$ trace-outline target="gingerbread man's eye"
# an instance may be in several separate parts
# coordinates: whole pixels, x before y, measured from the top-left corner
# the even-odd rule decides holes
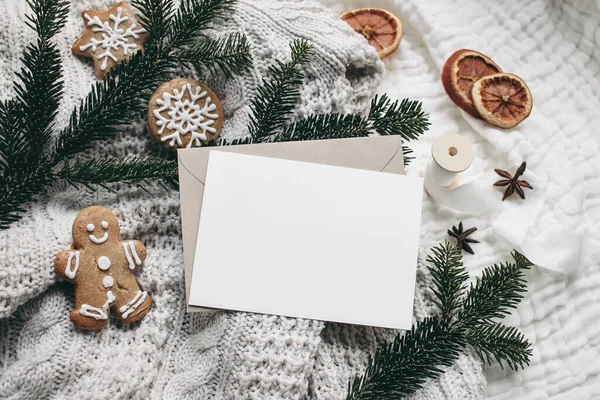
[[[94,224],[88,224],[87,227],[87,231],[89,232],[93,232],[95,228]]]
[[[101,225],[104,229],[107,229],[108,227],[108,223],[107,221],[103,221],[102,220]]]

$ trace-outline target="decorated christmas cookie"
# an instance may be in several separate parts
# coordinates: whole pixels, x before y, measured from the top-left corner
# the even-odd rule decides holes
[[[120,229],[117,218],[111,211],[102,207],[94,206],[82,210],[75,219],[72,230],[73,242],[70,250],[60,251],[55,260],[55,273],[61,278],[72,282],[75,286],[75,307],[69,317],[77,328],[88,330],[102,329],[107,323],[112,311],[124,322],[133,322],[142,319],[151,307],[152,301],[147,292],[140,289],[133,274],[134,269],[142,264],[146,256],[146,249],[139,240],[120,241]]]
[[[223,125],[223,109],[219,98],[203,83],[189,79],[175,79],[161,85],[156,91],[150,100],[148,110],[148,126],[151,136],[168,149],[175,150],[179,148],[199,147],[217,139]]]
[[[72,52],[77,55],[93,58],[97,75],[101,79],[107,72],[121,61],[128,58],[139,50],[143,50],[143,46],[147,39],[147,32],[136,20],[134,11],[127,2],[122,2],[105,12],[85,10],[81,13],[85,26],[85,30],[81,37],[75,42],[72,48]]]

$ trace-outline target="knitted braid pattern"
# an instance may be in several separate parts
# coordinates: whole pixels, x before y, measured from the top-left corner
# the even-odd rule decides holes
[[[357,327],[355,336],[367,335],[366,339],[348,340],[339,338],[339,343],[355,355],[351,365],[327,365],[322,360],[337,353],[335,329],[319,321],[220,311],[192,314],[186,313],[178,192],[151,187],[152,197],[142,190],[124,185],[115,185],[116,194],[101,189],[94,193],[56,184],[40,202],[27,206],[28,211],[23,219],[0,233],[0,398],[25,399],[289,399],[328,398],[323,393],[341,394],[346,388],[348,375],[361,369],[359,365],[371,348],[358,344],[371,340],[369,331]],[[232,138],[247,136],[249,104],[257,86],[268,77],[267,67],[276,59],[289,60],[289,42],[299,36],[315,43],[316,56],[309,67],[295,119],[316,112],[360,112],[365,110],[380,81],[384,69],[375,51],[334,15],[313,1],[259,1],[241,0],[230,20],[219,26],[219,33],[242,31],[252,42],[254,65],[248,74],[232,79],[208,79],[207,84],[221,97],[226,115],[222,136]],[[53,271],[54,256],[71,244],[71,225],[79,210],[90,205],[102,205],[114,211],[121,223],[122,239],[139,239],[146,245],[148,256],[142,268],[136,272],[140,285],[153,296],[153,308],[141,322],[125,325],[114,319],[100,332],[81,332],[73,327],[68,317],[73,305],[73,287],[57,281]],[[87,94],[96,78],[91,63],[73,56],[69,48],[83,29],[80,12],[85,9],[109,9],[114,2],[102,0],[72,1],[67,25],[56,38],[63,60],[65,92],[57,120],[59,129],[67,123],[70,112]],[[29,11],[24,1],[10,0],[0,3],[0,100],[14,95],[13,82],[23,48],[34,39],[34,33],[24,25],[24,16]],[[142,121],[134,121],[114,139],[98,143],[85,157],[119,156],[157,152],[157,147],[145,135]],[[485,378],[475,369],[475,379],[481,386]],[[336,379],[322,379],[324,368]],[[465,381],[455,380],[454,387],[463,387]]]

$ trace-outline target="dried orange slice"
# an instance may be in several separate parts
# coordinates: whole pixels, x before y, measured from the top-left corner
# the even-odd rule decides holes
[[[457,51],[448,58],[442,70],[442,83],[448,95],[453,102],[462,109],[474,117],[480,117],[472,102],[471,91],[474,83],[483,77],[503,71],[488,57],[476,51],[465,49]]]
[[[473,84],[472,91],[473,103],[482,118],[491,124],[497,127],[506,129],[514,127],[530,115],[532,109],[533,103],[531,92],[523,80],[514,74],[502,73],[498,73],[484,77]]]
[[[361,8],[341,14],[341,19],[345,21],[357,32],[361,34],[368,40],[369,44],[377,50],[379,55],[380,59],[384,59],[395,51],[399,46],[402,36],[402,23],[396,16],[386,10],[375,8]]]

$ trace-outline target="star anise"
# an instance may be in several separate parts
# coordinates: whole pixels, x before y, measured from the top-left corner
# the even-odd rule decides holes
[[[506,187],[503,194],[502,201],[503,201],[510,196],[515,192],[523,199],[525,199],[525,194],[522,187],[533,189],[533,188],[527,181],[517,179],[525,172],[526,166],[526,162],[523,162],[519,167],[516,172],[514,176],[512,176],[506,171],[498,169],[494,169],[496,173],[506,179],[498,180],[493,186]]]
[[[469,243],[481,243],[476,240],[468,237],[472,234],[478,229],[475,227],[463,231],[463,224],[461,220],[458,227],[452,226],[452,230],[447,231],[450,236],[456,239],[458,247],[467,252],[471,254],[475,254]]]

